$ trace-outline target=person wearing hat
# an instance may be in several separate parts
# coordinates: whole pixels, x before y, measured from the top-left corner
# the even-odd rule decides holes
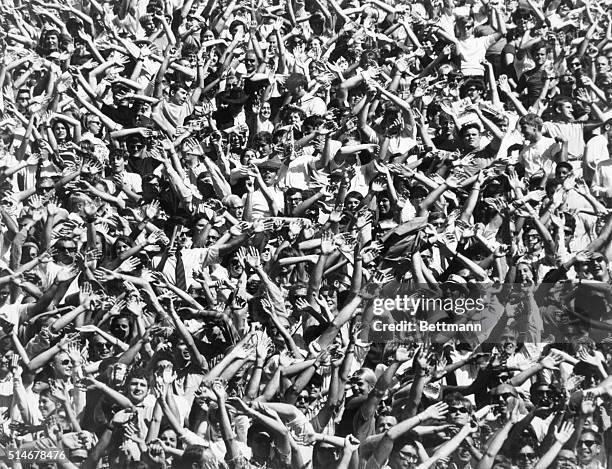
[[[218,130],[223,130],[227,133],[233,132],[240,133],[248,133],[248,127],[246,124],[246,115],[243,107],[248,100],[247,94],[241,88],[233,87],[217,95],[219,106],[212,116],[216,120]]]

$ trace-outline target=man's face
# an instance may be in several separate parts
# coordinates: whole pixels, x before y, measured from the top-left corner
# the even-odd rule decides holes
[[[599,454],[601,450],[601,445],[592,433],[586,432],[581,435],[578,441],[577,448],[578,461],[579,461],[581,465],[587,464],[594,460]]]
[[[562,166],[558,166],[555,171],[556,178],[560,181],[565,181],[572,173],[572,172],[569,168]]]
[[[525,233],[523,241],[527,248],[529,252],[533,252],[539,249],[541,241],[541,235],[534,228]]]
[[[557,108],[558,112],[563,116],[569,119],[573,119],[574,118],[573,113],[573,104],[569,102],[562,102]]]
[[[112,168],[114,173],[118,174],[123,172],[125,168],[125,160],[123,156],[124,155],[118,154],[111,159]]]
[[[516,350],[517,344],[517,339],[515,333],[507,332],[501,336],[502,351],[509,355],[513,354]]]
[[[465,149],[469,151],[475,150],[480,147],[480,131],[475,128],[470,128],[464,132],[462,139]]]
[[[248,53],[245,58],[245,66],[248,73],[252,73],[256,71],[258,62],[256,55],[252,53]]]
[[[567,449],[562,449],[558,454],[556,461],[556,469],[576,469],[577,464],[577,460],[574,451]]]
[[[449,405],[448,419],[449,423],[457,426],[461,426],[466,425],[469,421],[470,417],[468,408],[466,407],[465,403],[459,401]]]
[[[389,415],[379,417],[376,426],[376,433],[384,433],[398,423],[396,417]]]
[[[91,344],[93,351],[93,356],[94,356],[101,360],[108,358],[112,356],[112,347],[111,343],[107,341],[107,340],[100,336],[96,336],[92,341]]]
[[[412,445],[406,445],[398,451],[393,451],[390,456],[389,461],[389,465],[391,469],[411,469],[417,466],[418,459],[418,451],[416,447]]]
[[[297,192],[287,197],[287,202],[288,214],[291,215],[298,205],[302,202],[303,198],[302,194],[299,192]]]
[[[531,124],[525,123],[521,123],[520,125],[521,133],[525,139],[530,141],[534,141],[535,138],[537,133],[537,130],[535,126]]]
[[[75,242],[71,240],[62,240],[56,244],[57,253],[57,260],[59,264],[69,265],[73,264],[77,251],[77,247]]]
[[[170,94],[172,102],[179,105],[183,105],[186,101],[188,96],[187,90],[183,88],[179,88],[172,93]]]
[[[148,385],[147,381],[143,378],[131,378],[128,384],[128,398],[134,403],[138,403],[142,402],[145,398],[148,392]]]
[[[62,379],[70,377],[72,372],[73,366],[72,361],[69,357],[67,353],[61,352],[54,357],[53,367],[57,378]]]
[[[27,109],[29,101],[29,93],[26,93],[20,92],[17,97],[16,101],[17,107],[20,112],[25,112]]]
[[[534,60],[537,66],[543,65],[547,58],[547,52],[545,48],[540,48],[535,52],[534,56]]]
[[[370,384],[363,378],[362,374],[359,373],[350,378],[348,384],[352,391],[354,396],[366,395],[370,392],[371,388]]]

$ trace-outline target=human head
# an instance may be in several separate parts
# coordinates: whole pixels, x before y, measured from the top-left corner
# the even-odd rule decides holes
[[[597,458],[601,451],[602,439],[600,434],[592,430],[584,430],[578,439],[577,444],[577,451],[578,461],[580,465],[585,466],[589,464]]]
[[[531,142],[535,142],[541,135],[543,125],[543,121],[540,117],[533,113],[529,113],[519,119],[519,125],[521,133],[525,139]]]
[[[481,129],[479,123],[469,123],[464,125],[459,132],[459,136],[463,147],[465,151],[472,151],[476,150],[480,148],[481,134]]]
[[[126,394],[128,398],[134,404],[139,404],[145,399],[149,391],[149,376],[147,371],[142,368],[136,368],[131,370],[127,377],[125,382]]]

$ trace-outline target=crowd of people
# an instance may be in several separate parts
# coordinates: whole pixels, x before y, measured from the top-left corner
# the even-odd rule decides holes
[[[0,13],[0,468],[309,469],[605,469],[612,455],[612,307],[612,3],[604,0],[1,0]],[[390,327],[402,323],[434,325],[421,329]],[[478,324],[480,329],[451,329],[460,324]]]

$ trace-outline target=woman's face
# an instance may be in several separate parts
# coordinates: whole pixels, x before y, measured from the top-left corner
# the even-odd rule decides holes
[[[391,205],[390,201],[388,197],[381,197],[378,201],[378,205],[379,211],[383,214],[387,214],[389,213],[391,209]]]
[[[260,117],[264,120],[269,120],[271,116],[271,106],[269,102],[265,102],[261,105],[260,112]]]
[[[517,279],[520,283],[525,284],[533,284],[534,280],[532,271],[528,264],[522,263],[517,266]]]
[[[130,249],[129,245],[122,241],[117,241],[115,248],[116,252],[117,257],[118,256]]]
[[[520,449],[516,460],[517,466],[521,469],[532,469],[537,461],[537,456],[534,449],[530,446],[527,445]]]
[[[40,396],[39,400],[39,404],[38,406],[43,419],[46,419],[56,412],[57,408],[56,404],[52,399],[45,395],[46,396]]]
[[[178,447],[177,446],[177,436],[175,431],[171,429],[168,429],[163,432],[162,432],[160,436],[160,440],[167,446],[174,448]]]
[[[68,137],[68,133],[66,128],[64,124],[62,123],[56,122],[53,126],[53,128],[54,134],[57,140],[64,140]]]

